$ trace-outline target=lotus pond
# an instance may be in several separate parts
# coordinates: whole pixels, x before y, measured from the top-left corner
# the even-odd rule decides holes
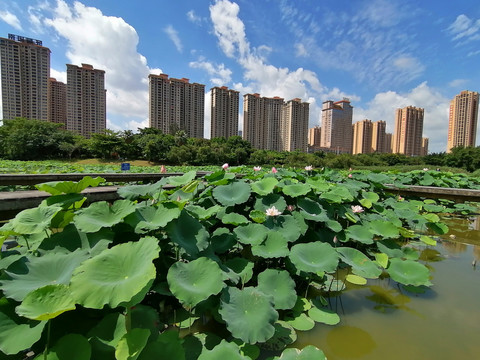
[[[89,186],[98,186],[104,179],[86,177],[78,182],[56,182],[41,184],[36,187],[53,195],[36,208],[25,210],[0,228],[0,239],[17,245],[0,255],[0,356],[11,359],[25,358],[70,360],[73,352],[78,360],[101,359],[131,360],[166,359],[190,360],[325,359],[371,358],[376,354],[384,358],[393,351],[403,358],[411,358],[409,337],[428,338],[437,340],[437,322],[449,323],[447,316],[465,310],[464,318],[474,322],[475,309],[464,300],[468,290],[478,288],[478,278],[469,278],[452,270],[454,278],[446,278],[450,297],[456,302],[437,306],[444,280],[442,266],[450,262],[447,241],[452,233],[440,214],[470,215],[478,210],[475,204],[455,204],[447,200],[405,199],[388,192],[383,185],[392,179],[385,174],[368,172],[348,174],[327,169],[273,170],[269,172],[252,172],[239,179],[230,171],[220,170],[196,180],[196,171],[164,178],[155,184],[125,186],[118,191],[122,199],[113,203],[99,202],[87,205],[81,191]],[[414,336],[413,328],[423,330]]]

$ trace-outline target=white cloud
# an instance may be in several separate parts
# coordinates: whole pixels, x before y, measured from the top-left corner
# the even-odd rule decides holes
[[[474,20],[470,19],[467,15],[461,14],[456,19],[447,29],[453,37],[452,40],[458,40],[463,39],[467,41],[472,40],[480,40],[480,19]]]
[[[232,71],[230,69],[226,68],[224,64],[216,65],[210,62],[201,59],[198,61],[188,63],[190,67],[205,70],[211,77],[210,82],[216,86],[224,86],[230,82],[231,80]]]
[[[8,24],[14,28],[18,30],[22,30],[22,27],[20,22],[18,18],[15,14],[13,14],[8,11],[0,11],[0,19]]]
[[[379,93],[368,103],[365,109],[357,107],[354,111],[354,122],[367,118],[373,121],[384,120],[387,124],[387,131],[392,133],[394,128],[395,110],[401,108],[408,106],[414,106],[424,108],[424,123],[423,136],[430,138],[429,149],[430,152],[445,152],[448,128],[448,115],[450,99],[445,98],[440,92],[435,89],[428,86],[425,81],[409,92],[405,93],[399,93],[390,91]]]
[[[170,39],[174,44],[178,52],[182,53],[183,49],[183,46],[177,31],[174,29],[172,25],[168,25],[164,30],[164,32],[168,35]]]
[[[67,41],[67,51],[66,55],[71,64],[78,65],[84,63],[91,64],[95,68],[105,70],[105,77],[107,93],[107,110],[111,119],[110,125],[116,122],[115,128],[129,126],[132,117],[136,118],[135,121],[141,121],[148,116],[148,75],[153,71],[147,65],[146,58],[137,51],[139,39],[136,30],[121,18],[104,15],[98,8],[88,7],[79,2],[69,5],[63,0],[58,0],[52,14],[45,15],[44,23],[55,30],[58,34]],[[154,72],[162,72],[158,68]],[[45,10],[40,8],[36,10]]]
[[[294,46],[296,51],[295,54],[298,57],[306,57],[309,55],[307,50],[304,44],[300,43],[296,43]]]
[[[199,16],[195,14],[194,10],[191,10],[187,12],[187,16],[188,20],[194,23],[198,24],[202,22],[202,18]]]
[[[475,56],[480,54],[480,50],[475,50],[477,51],[472,51],[467,54],[468,57]]]
[[[466,79],[457,79],[450,81],[448,85],[451,87],[456,88],[460,87],[464,87],[468,82],[468,80]]]
[[[65,83],[66,83],[66,71],[59,71],[55,69],[51,68],[50,71],[50,77],[54,78],[58,81]]]

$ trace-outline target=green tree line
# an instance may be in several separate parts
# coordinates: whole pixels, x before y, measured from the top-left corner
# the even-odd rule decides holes
[[[300,152],[283,152],[253,149],[250,143],[238,136],[208,139],[188,138],[184,130],[179,130],[173,135],[165,134],[160,130],[152,128],[140,128],[136,134],[130,130],[120,131],[107,130],[103,133],[95,134],[89,139],[63,129],[61,124],[19,118],[14,120],[4,120],[0,130],[0,158],[14,160],[78,159],[83,158],[98,158],[106,160],[130,160],[141,159],[156,163],[175,165],[216,165],[226,163],[233,165],[261,165],[302,167],[306,165],[344,169],[352,167],[373,166],[381,167],[423,165],[429,167],[451,167],[462,168],[470,172],[480,169],[480,147],[456,147],[449,153],[435,153],[422,157],[412,157],[399,154],[389,154],[381,153],[352,155],[318,152],[311,154]]]

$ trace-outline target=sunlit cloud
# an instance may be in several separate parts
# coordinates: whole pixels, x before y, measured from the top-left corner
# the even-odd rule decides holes
[[[8,11],[0,11],[0,19],[14,28],[18,30],[22,30],[22,27],[20,21],[16,15]]]
[[[168,36],[170,39],[174,44],[178,52],[182,53],[183,49],[183,46],[177,31],[174,29],[172,25],[168,25],[164,30],[164,31]]]

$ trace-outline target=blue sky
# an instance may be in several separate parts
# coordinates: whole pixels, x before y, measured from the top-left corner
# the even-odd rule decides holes
[[[320,125],[322,101],[349,98],[354,109],[354,122],[367,118],[373,121],[386,120],[389,133],[393,131],[395,109],[411,105],[425,108],[424,136],[430,137],[430,152],[446,151],[449,101],[462,90],[480,91],[480,3],[476,0],[439,1],[387,0],[295,0],[183,0],[179,1],[153,0],[131,1],[105,0],[23,0],[19,1],[3,0],[0,4],[0,37],[11,33],[39,39],[51,50],[51,76],[66,82],[66,63],[78,65],[87,63],[106,71],[107,105],[107,127],[117,130],[148,126],[148,74],[165,73],[172,77],[189,79],[206,85],[206,135],[209,134],[210,104],[209,89],[214,86],[228,86],[244,94],[257,92],[264,96],[281,96],[287,100],[297,97],[310,103],[310,126]],[[240,127],[243,120],[240,113]]]

